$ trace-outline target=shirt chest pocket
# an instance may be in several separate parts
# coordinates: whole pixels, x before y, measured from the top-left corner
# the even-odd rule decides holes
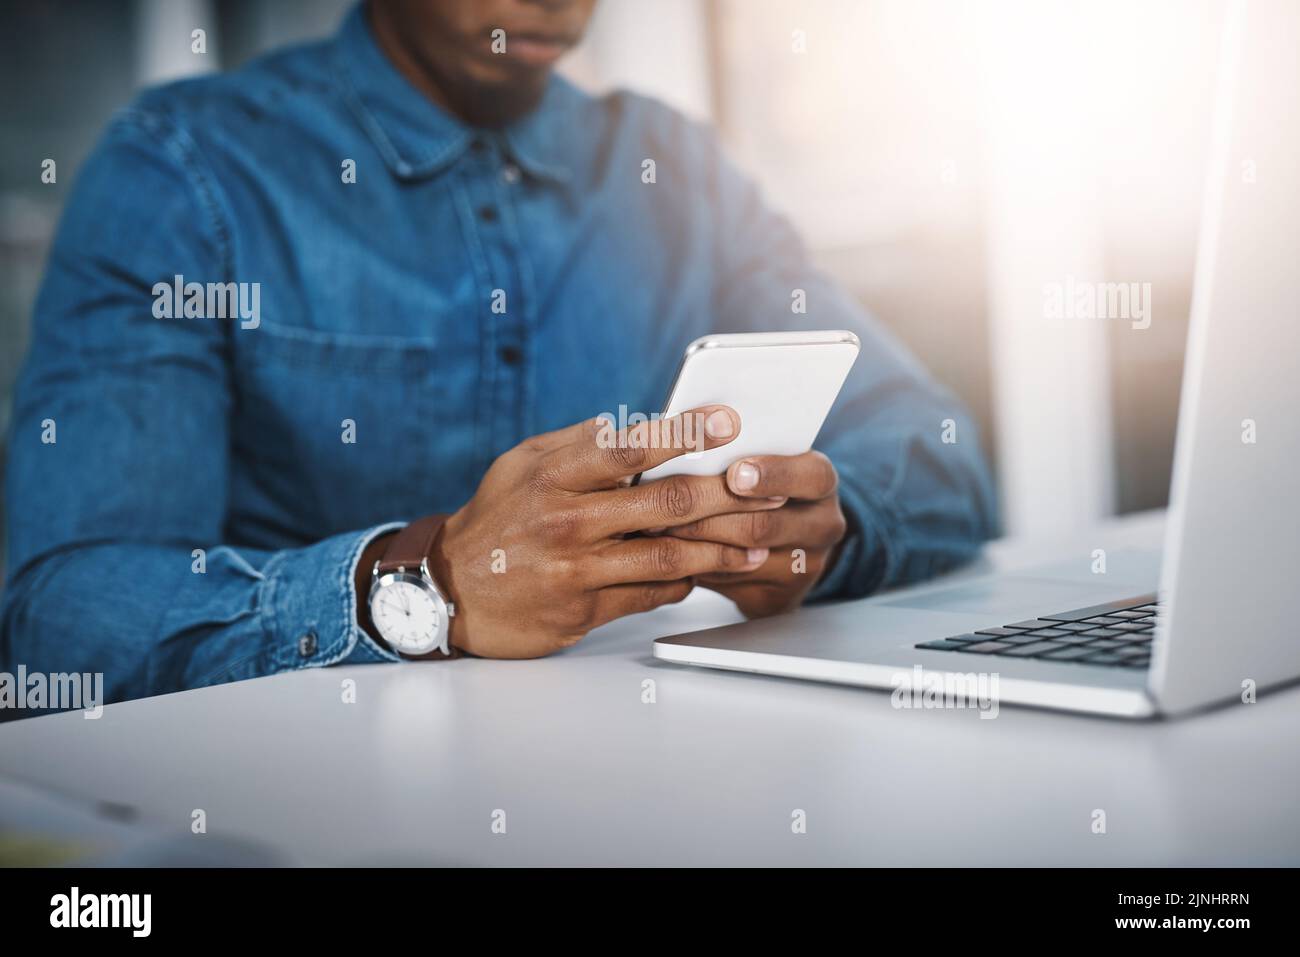
[[[245,526],[269,528],[306,541],[392,519],[407,519],[439,509],[431,478],[439,466],[439,434],[449,426],[448,391],[436,340],[354,335],[278,327],[266,322],[237,342],[232,439],[232,519]]]

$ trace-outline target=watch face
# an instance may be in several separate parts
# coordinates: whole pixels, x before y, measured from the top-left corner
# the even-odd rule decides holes
[[[379,633],[396,651],[417,654],[427,652],[439,645],[443,628],[443,616],[434,596],[420,583],[394,576],[394,579],[376,590],[370,602],[371,617]]]

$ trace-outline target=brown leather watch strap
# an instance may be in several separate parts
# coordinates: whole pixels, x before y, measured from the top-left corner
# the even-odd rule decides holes
[[[438,534],[449,515],[431,515],[412,522],[398,532],[391,541],[377,567],[379,574],[405,569],[414,572],[418,571],[422,563],[430,554]]]
[[[414,574],[418,573],[422,564],[431,554],[435,543],[449,515],[442,514],[427,516],[410,523],[395,535],[375,567],[376,576],[401,570]],[[402,657],[424,660],[454,659],[460,656],[459,650],[452,645],[448,636],[448,655],[437,649],[422,655],[406,655],[398,652]],[[452,626],[452,621],[448,620],[445,625],[449,630]]]

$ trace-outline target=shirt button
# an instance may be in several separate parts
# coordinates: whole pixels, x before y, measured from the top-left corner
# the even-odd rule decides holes
[[[298,643],[298,652],[302,658],[308,658],[315,654],[318,646],[317,635],[313,632],[308,632],[299,638]]]
[[[497,211],[495,207],[488,205],[480,208],[479,213],[480,218],[486,222],[494,222],[497,218]]]
[[[523,356],[521,350],[513,346],[506,346],[501,348],[500,353],[501,360],[506,364],[512,366],[518,365],[522,360]]]
[[[502,179],[508,184],[515,184],[520,178],[520,168],[512,163],[507,163],[502,170]]]
[[[483,154],[487,149],[487,145],[485,141],[479,138],[474,138],[470,143],[470,147],[473,152],[477,154]]]

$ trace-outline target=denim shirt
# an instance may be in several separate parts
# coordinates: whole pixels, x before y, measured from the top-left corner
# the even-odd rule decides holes
[[[686,343],[705,333],[843,327],[859,335],[863,351],[816,445],[835,462],[850,533],[814,598],[850,597],[933,574],[971,555],[993,526],[992,493],[973,425],[960,405],[845,293],[812,268],[795,234],[724,157],[710,132],[651,99],[626,93],[593,98],[555,76],[537,110],[503,130],[474,130],[432,105],[383,57],[358,7],[332,39],[275,53],[237,71],[148,90],[116,117],[81,173],[61,223],[35,309],[32,344],[16,393],[8,479],[10,581],[3,601],[0,666],[47,672],[102,672],[108,701],[335,663],[392,659],[357,626],[353,570],[366,543],[393,524],[462,506],[493,459],[526,437],[608,411],[657,412]],[[202,296],[191,315],[164,290],[178,283],[239,284],[244,310],[223,320]],[[960,441],[942,441],[948,418]]]

